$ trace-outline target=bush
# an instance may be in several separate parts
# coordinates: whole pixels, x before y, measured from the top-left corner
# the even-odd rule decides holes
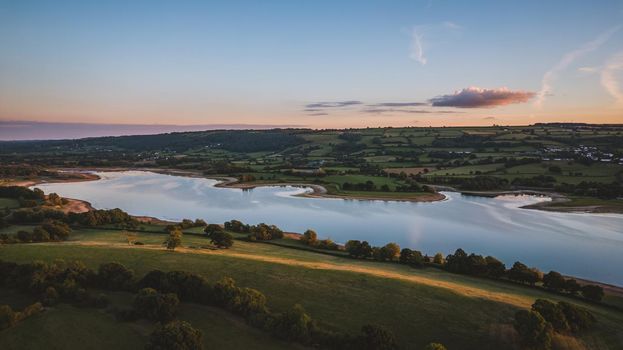
[[[46,289],[42,297],[42,301],[44,305],[48,306],[52,306],[58,303],[59,299],[59,294],[55,288],[51,286],[47,288]]]
[[[127,290],[131,289],[134,275],[134,272],[119,263],[113,262],[111,263],[106,263],[99,266],[98,273],[98,279],[101,287],[105,289],[114,290]]]
[[[423,349],[426,350],[447,350],[445,346],[439,343],[430,343]]]
[[[207,236],[211,239],[210,240],[212,244],[219,248],[229,248],[234,244],[233,237],[232,235],[226,232],[221,229],[221,230],[209,232]]]
[[[194,350],[203,348],[202,332],[192,327],[192,325],[183,321],[176,320],[157,328],[150,336],[148,343],[145,348],[147,350]]]
[[[532,310],[539,313],[544,319],[552,325],[555,331],[560,332],[564,332],[569,330],[570,328],[565,315],[561,306],[547,300],[541,299],[537,299],[532,306]]]
[[[594,301],[600,301],[602,300],[604,296],[604,292],[603,288],[597,285],[586,285],[581,288],[581,290],[582,296],[586,298],[587,299]]]
[[[519,333],[521,343],[527,348],[545,350],[551,349],[552,333],[552,327],[538,312],[532,311],[520,310],[515,315],[514,329]]]
[[[303,234],[300,240],[305,244],[308,245],[313,246],[317,245],[318,241],[317,238],[317,234],[314,230],[308,229]]]
[[[11,327],[15,325],[17,321],[15,313],[10,306],[6,305],[0,305],[0,330],[6,329]]]
[[[151,288],[145,288],[140,290],[134,299],[133,306],[139,316],[155,321],[164,322],[168,322],[174,319],[179,306],[179,301],[177,295],[173,293],[162,294]]]
[[[421,252],[416,250],[412,250],[408,248],[403,248],[401,252],[400,253],[399,261],[400,263],[412,266],[421,266],[423,263],[424,258],[423,257]]]
[[[359,344],[358,348],[368,350],[393,350],[398,348],[398,347],[393,334],[390,331],[383,327],[374,325],[366,325],[361,328],[362,335],[359,336],[358,344]]]
[[[596,321],[594,317],[589,311],[585,309],[569,303],[562,301],[558,303],[562,310],[572,332],[580,332],[589,329],[593,326]]]

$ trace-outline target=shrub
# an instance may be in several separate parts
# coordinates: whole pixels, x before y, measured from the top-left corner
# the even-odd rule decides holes
[[[176,294],[172,293],[162,294],[151,288],[144,288],[139,291],[134,300],[133,306],[139,316],[152,320],[162,322],[167,322],[174,319],[178,309],[179,301]]]
[[[148,343],[145,348],[147,350],[188,350],[203,349],[202,332],[192,327],[192,325],[183,321],[176,320],[157,328],[150,336]]]
[[[383,327],[375,325],[366,325],[361,328],[362,335],[359,336],[358,347],[359,349],[372,350],[393,350],[398,348],[394,335],[390,331]]]
[[[537,299],[532,306],[532,310],[539,313],[547,322],[551,323],[555,331],[562,332],[569,330],[569,325],[567,322],[566,317],[561,306],[547,300],[541,299]]]
[[[602,300],[604,296],[604,292],[603,288],[597,285],[586,285],[581,288],[581,290],[582,296],[586,298],[587,299],[594,301],[600,301]]]
[[[526,347],[534,349],[547,350],[551,349],[552,333],[552,327],[539,313],[534,311],[520,310],[515,315],[514,329],[519,333],[521,343]]]
[[[128,290],[131,288],[134,275],[134,272],[119,263],[113,262],[111,263],[106,263],[99,266],[98,273],[98,279],[101,287],[105,289],[114,290]]]

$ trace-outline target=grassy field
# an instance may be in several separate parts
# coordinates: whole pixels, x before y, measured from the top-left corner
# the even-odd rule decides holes
[[[184,248],[174,252],[165,251],[160,245],[164,235],[141,233],[136,238],[147,245],[141,246],[129,246],[120,232],[101,230],[81,230],[74,235],[74,241],[64,243],[7,245],[0,247],[0,259],[21,262],[36,260],[50,261],[59,258],[67,260],[81,260],[94,268],[103,262],[118,261],[134,269],[139,276],[153,269],[172,270],[178,269],[200,273],[214,282],[224,276],[233,277],[239,285],[255,288],[266,294],[271,308],[278,311],[284,310],[296,303],[302,304],[313,317],[334,328],[355,332],[365,323],[374,323],[384,325],[393,331],[400,342],[418,348],[431,341],[440,341],[452,349],[514,348],[510,326],[514,312],[520,308],[528,307],[537,297],[557,300],[565,298],[526,287],[452,274],[436,269],[415,269],[400,265],[360,261],[265,244],[236,241],[234,248],[223,251],[189,248],[209,245],[204,237],[185,235]],[[563,337],[557,340],[560,349],[615,349],[623,347],[623,313],[606,308],[571,300],[588,308],[598,317],[599,325],[595,330],[582,336],[581,344]],[[247,333],[246,328],[234,328],[229,324],[213,325],[208,312],[201,312],[199,306],[184,306],[188,319],[208,329],[222,327],[224,333],[246,341],[242,334],[238,336],[236,332]],[[96,313],[88,318],[104,332],[114,332],[117,326],[106,319],[109,315]],[[137,329],[119,331],[119,337],[137,337]],[[69,324],[83,310],[72,310],[66,317]],[[27,320],[21,327],[28,327],[31,320]],[[58,322],[63,324],[63,317],[59,316]],[[279,348],[270,342],[269,348]],[[0,334],[0,343],[4,338],[4,334]],[[259,339],[264,335],[254,333]],[[263,348],[259,345],[247,348]]]
[[[141,349],[147,341],[150,333],[155,329],[156,325],[146,321],[124,323],[117,321],[111,312],[89,308],[79,308],[64,304],[48,308],[45,312],[27,319],[10,329],[0,332],[0,343],[3,349],[17,350],[36,349]],[[225,349],[229,348],[266,350],[271,349],[291,349],[292,345],[278,340],[262,332],[247,325],[244,320],[225,311],[208,306],[183,303],[180,309],[179,318],[190,322],[196,328],[202,331],[206,344],[210,343],[209,349]],[[0,304],[8,304],[15,308],[20,308],[34,301],[16,293],[0,289]],[[134,296],[130,293],[110,292],[102,292],[109,297],[111,308],[125,308],[130,306]]]

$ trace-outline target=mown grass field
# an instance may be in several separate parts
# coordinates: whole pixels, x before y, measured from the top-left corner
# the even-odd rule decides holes
[[[302,304],[311,316],[334,328],[357,332],[363,324],[372,323],[384,325],[393,331],[401,344],[417,349],[432,341],[442,342],[450,349],[513,349],[510,325],[515,311],[528,306],[537,298],[556,300],[564,299],[589,308],[598,318],[599,323],[595,330],[582,336],[582,342],[570,341],[566,338],[557,339],[558,349],[617,349],[623,347],[623,313],[522,286],[452,274],[434,268],[416,269],[396,264],[363,261],[280,247],[275,245],[237,241],[232,249],[217,251],[198,247],[210,245],[204,237],[185,235],[183,249],[174,252],[165,251],[160,245],[165,235],[138,232],[136,237],[145,246],[129,246],[122,232],[103,230],[79,230],[75,234],[72,241],[66,243],[22,244],[0,246],[0,259],[21,262],[37,260],[51,261],[58,258],[69,260],[81,260],[94,269],[102,262],[118,261],[135,270],[139,276],[153,269],[170,270],[183,270],[200,273],[213,282],[225,276],[233,277],[239,285],[258,289],[267,295],[269,307],[281,312],[296,303]],[[267,347],[262,347],[263,334],[249,333],[233,318],[230,323],[213,324],[217,317],[195,305],[184,306],[183,317],[205,329],[208,337],[236,338],[241,342],[249,341],[247,348],[280,348],[267,338]],[[104,334],[108,332],[122,338],[144,336],[143,331],[132,328],[116,331],[119,324],[107,319],[108,315],[95,313],[86,319]],[[66,307],[72,312],[47,313],[26,321],[15,330],[25,327],[24,334],[44,324],[37,317],[59,317],[48,322],[70,323],[79,318],[78,312],[92,312]],[[1,332],[0,343],[9,338],[15,343],[20,333],[4,337],[6,332]],[[86,332],[87,325],[76,325],[77,332]]]

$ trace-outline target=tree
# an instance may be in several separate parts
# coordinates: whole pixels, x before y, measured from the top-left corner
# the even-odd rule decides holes
[[[582,296],[586,298],[587,299],[595,301],[600,301],[602,300],[604,296],[604,292],[603,288],[597,285],[586,285],[581,288],[581,290]]]
[[[445,259],[444,258],[443,254],[438,252],[438,253],[435,254],[433,258],[433,263],[441,265],[444,264]]]
[[[534,311],[520,310],[515,315],[514,329],[519,333],[521,342],[525,347],[533,349],[546,350],[551,349],[552,333],[552,327],[539,313]]]
[[[46,230],[41,227],[36,227],[33,231],[32,237],[33,241],[38,242],[48,242],[50,239],[50,234]]]
[[[98,273],[98,277],[101,287],[112,290],[125,290],[130,289],[134,275],[134,272],[123,265],[116,262],[106,263],[99,266]]]
[[[551,271],[549,272],[543,276],[543,286],[548,289],[555,291],[561,291],[565,288],[565,284],[566,282],[563,276],[559,273],[555,271]]]
[[[182,241],[182,232],[179,228],[175,228],[170,231],[169,232],[169,237],[165,240],[164,244],[168,250],[175,250],[175,248],[181,245]]]
[[[506,272],[506,265],[494,257],[488,255],[485,259],[487,274],[489,276],[493,278],[501,278]]]
[[[301,238],[301,240],[304,244],[312,246],[317,245],[318,241],[317,240],[317,233],[313,230],[309,229],[307,230],[306,230]]]
[[[51,239],[54,240],[66,240],[72,232],[71,228],[65,223],[61,221],[56,220],[47,221],[43,223],[41,227],[48,232]]]
[[[565,282],[564,289],[571,294],[575,295],[576,294],[581,290],[581,287],[578,282],[574,279],[567,279]]]
[[[208,235],[215,232],[220,232],[224,231],[223,227],[217,224],[210,224],[205,226],[204,232]]]
[[[175,320],[157,328],[150,336],[146,349],[149,350],[194,350],[203,349],[202,332],[192,327],[190,323],[183,321]]]
[[[445,346],[439,343],[429,343],[425,348],[424,346],[424,350],[447,350]]]
[[[372,257],[373,249],[366,240],[362,242],[358,240],[350,240],[346,243],[345,248],[349,255],[356,258],[368,258]]]
[[[177,295],[173,293],[162,294],[151,288],[145,288],[140,290],[134,299],[133,306],[137,313],[139,315],[148,319],[161,322],[167,322],[174,319],[178,309],[179,303]]]
[[[421,253],[421,252],[407,248],[403,248],[401,252],[400,253],[399,261],[400,263],[409,265],[414,266],[421,266],[423,262],[424,259]]]
[[[227,232],[226,232],[222,230],[218,231],[214,231],[208,234],[208,238],[210,238],[211,243],[218,247],[219,248],[228,248],[232,246],[234,242],[233,241],[233,236]]]
[[[385,328],[380,326],[374,325],[364,325],[361,330],[361,334],[362,333],[359,337],[359,349],[370,350],[394,350],[398,348],[396,341],[392,332]]]
[[[562,308],[559,304],[556,304],[547,300],[541,299],[537,299],[532,306],[532,310],[539,313],[547,322],[551,323],[554,329],[559,332],[564,332],[569,330],[569,326]]]
[[[590,328],[596,321],[593,315],[589,311],[585,309],[569,303],[560,301],[558,304],[561,308],[565,316],[570,328],[572,332],[579,332]]]
[[[274,331],[278,336],[286,339],[299,341],[306,344],[310,339],[310,335],[313,325],[311,317],[307,314],[302,306],[296,303],[292,308],[276,317],[274,327]]]
[[[381,260],[383,261],[387,260],[392,261],[397,257],[399,256],[400,252],[400,246],[397,244],[392,242],[385,245],[385,246],[381,247],[380,252]]]

